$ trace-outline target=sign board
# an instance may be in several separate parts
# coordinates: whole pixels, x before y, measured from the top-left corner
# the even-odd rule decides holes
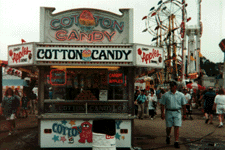
[[[90,104],[87,106],[87,112],[90,113],[125,113],[126,111],[123,107],[123,105],[121,104],[98,104],[100,105],[92,104],[94,105]]]
[[[219,44],[219,46],[224,53],[225,51],[225,39],[221,40],[221,42]]]
[[[53,148],[57,147],[64,148],[69,148],[73,147],[82,148],[91,148],[93,145],[93,134],[92,132],[93,120],[83,120],[86,118],[80,119],[65,119],[67,118],[59,120],[61,119],[56,120],[52,119],[48,120],[41,120],[40,123],[40,147],[43,148]],[[127,148],[127,147],[131,147],[131,142],[132,132],[131,128],[132,122],[131,120],[115,120],[116,132],[115,138],[116,142],[116,147]],[[105,142],[110,143],[106,140],[110,140],[110,136],[103,136],[107,139],[102,140],[101,138],[102,142]]]
[[[86,113],[86,110],[88,114],[89,113],[127,113],[127,109],[122,102],[113,103],[109,103],[101,102],[103,103],[93,104],[91,103],[87,105],[87,110],[85,105],[85,104],[78,103],[70,104],[64,104],[58,103],[60,104],[54,104],[54,109],[51,107],[49,106],[52,104],[44,103],[45,113],[56,113],[54,112],[61,113]],[[98,102],[97,100],[96,103]]]
[[[54,69],[53,68],[50,72],[50,84],[54,86],[60,86],[65,85],[67,80],[67,76],[64,70]]]
[[[107,101],[108,99],[108,90],[100,90],[99,97],[99,101]]]
[[[95,61],[100,62],[104,61],[105,62],[131,62],[133,61],[133,57],[132,48],[88,48],[82,47],[72,48],[52,47],[46,47],[42,48],[38,47],[40,48],[36,48],[36,61],[86,61],[90,62]]]
[[[163,68],[164,66],[164,56],[163,49],[158,47],[154,47],[142,45],[136,45],[135,51],[136,55],[136,65],[142,67],[148,67],[159,68]]]
[[[40,41],[50,43],[62,42],[69,43],[100,43],[104,44],[113,43],[122,43],[126,44],[129,43],[133,43],[133,9],[120,9],[122,14],[120,15],[106,11],[95,9],[78,9],[68,10],[61,12],[53,14],[54,8],[41,7],[40,10]]]
[[[34,56],[33,50],[34,52],[34,48],[33,44],[29,43],[31,44],[25,44],[10,46],[8,46],[8,65],[11,66],[29,65],[32,65],[34,61],[33,58],[34,58],[33,54]]]
[[[63,105],[60,111],[62,111],[64,113],[75,113],[73,112],[80,113],[85,113],[86,111],[85,112],[86,108],[85,110],[85,105]]]
[[[108,74],[108,81],[109,85],[123,85],[124,83],[124,77],[122,72],[114,71],[109,71]]]

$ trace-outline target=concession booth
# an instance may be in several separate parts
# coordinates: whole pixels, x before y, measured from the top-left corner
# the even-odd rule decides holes
[[[78,9],[68,10],[57,13],[53,13],[55,8],[40,7],[40,42],[26,43],[8,46],[8,66],[30,69],[34,72],[38,72],[38,102],[39,144],[41,148],[67,148],[71,147],[84,148],[92,148],[94,137],[92,132],[93,120],[115,120],[115,136],[106,135],[105,139],[115,139],[115,146],[119,148],[132,148],[133,138],[132,134],[134,123],[134,86],[136,73],[138,69],[143,67],[164,68],[164,54],[161,48],[140,44],[133,43],[133,9],[120,9],[121,15],[116,14],[106,11],[95,9]]]

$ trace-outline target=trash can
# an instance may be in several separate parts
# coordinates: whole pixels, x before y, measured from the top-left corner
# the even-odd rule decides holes
[[[95,150],[116,150],[116,144],[115,133],[116,131],[115,120],[103,119],[105,120],[93,120],[92,132],[93,136],[93,142],[92,149]]]

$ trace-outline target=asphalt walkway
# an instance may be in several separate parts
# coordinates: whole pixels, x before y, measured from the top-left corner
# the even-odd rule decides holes
[[[215,115],[213,120],[213,124],[205,124],[205,120],[203,117],[203,113],[197,109],[193,109],[193,120],[188,119],[184,121],[180,130],[180,140],[179,140],[181,148],[180,149],[188,150],[201,148],[218,149],[225,149],[225,132],[224,128],[217,128],[219,122],[216,115]],[[165,120],[161,120],[160,115],[160,110],[156,110],[158,114],[153,121],[148,118],[143,119],[145,120],[135,119],[134,124],[134,135],[135,139],[133,145],[134,147],[138,147],[142,149],[152,149],[163,150],[165,149],[170,150],[175,149],[173,145],[174,143],[174,131],[172,128],[171,137],[171,144],[169,145],[166,144],[166,131]],[[221,148],[221,144],[223,147]]]
[[[218,123],[219,125],[218,119],[215,115],[213,122],[215,124],[205,124],[205,119],[203,119],[203,113],[197,109],[193,109],[193,120],[188,119],[184,121],[182,126],[180,129],[180,139],[181,149],[183,150],[202,149],[206,148],[210,149],[225,149],[225,128],[217,128]],[[143,150],[148,149],[166,150],[170,150],[174,149],[173,143],[174,143],[173,129],[172,128],[171,140],[171,144],[167,145],[165,141],[166,137],[166,131],[165,120],[161,120],[160,115],[160,110],[156,110],[158,114],[153,121],[148,118],[143,119],[145,120],[134,119],[134,132],[133,130],[134,139],[133,148],[139,148]],[[16,127],[18,130],[18,132],[23,132],[27,129],[33,129],[37,130],[38,121],[35,115],[29,115],[28,118],[20,118],[16,120]],[[8,136],[7,121],[0,117],[0,142],[4,138]],[[220,146],[220,148],[217,147]],[[221,147],[222,144],[222,148]]]

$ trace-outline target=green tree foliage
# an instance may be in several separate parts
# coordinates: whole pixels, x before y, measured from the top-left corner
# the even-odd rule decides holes
[[[201,69],[205,70],[207,76],[215,76],[215,77],[220,74],[221,71],[219,69],[219,63],[216,63],[212,62],[204,57],[203,56],[200,60],[200,65]]]

